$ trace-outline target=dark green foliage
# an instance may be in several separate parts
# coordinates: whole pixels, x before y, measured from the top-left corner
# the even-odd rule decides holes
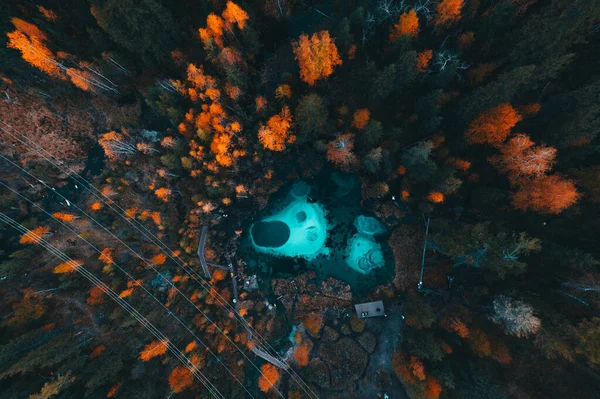
[[[506,399],[508,398],[497,384],[495,384],[490,376],[481,371],[473,370],[471,374],[462,381],[457,390],[456,395],[461,398],[484,399]]]
[[[7,352],[13,354],[13,360],[9,362],[5,361],[3,367],[4,371],[0,375],[0,379],[4,379],[16,375],[24,375],[33,371],[39,368],[49,368],[77,354],[81,345],[85,343],[88,337],[85,335],[75,340],[72,340],[73,330],[57,334],[52,332],[38,332],[30,337],[30,340],[25,343],[26,347],[16,346],[15,340],[2,348],[2,352]],[[18,357],[14,358],[15,351],[18,352]],[[40,340],[45,344],[39,345]],[[49,339],[43,337],[50,336]]]
[[[401,157],[401,164],[408,170],[407,174],[412,180],[420,182],[426,182],[432,180],[437,170],[437,166],[431,157],[431,152],[433,148],[433,143],[430,141],[425,141],[415,145],[404,151]]]
[[[397,74],[396,79],[394,83],[394,89],[402,90],[406,90],[412,85],[415,80],[417,76],[416,64],[417,64],[417,51],[407,51],[400,56],[396,63],[396,68]]]
[[[484,86],[476,88],[472,94],[463,100],[459,107],[459,114],[464,124],[468,123],[481,113],[489,109],[502,103],[511,102],[514,96],[526,85],[536,80],[536,65],[527,65],[510,70],[502,73],[492,82]]]
[[[376,120],[371,119],[366,125],[363,130],[358,133],[358,141],[363,148],[367,149],[372,147],[378,144],[384,133],[382,123]]]
[[[11,277],[18,275],[23,272],[23,269],[25,269],[29,263],[30,257],[33,256],[32,251],[27,248],[27,249],[16,251],[10,254],[9,258],[0,264],[0,273],[2,276]]]
[[[433,332],[429,330],[421,331],[413,329],[409,329],[404,339],[405,339],[405,346],[408,353],[421,359],[425,359],[436,362],[441,360],[445,355],[442,349],[440,340],[434,336]]]
[[[133,1],[129,0],[107,0],[105,1],[94,1],[92,5],[92,13],[101,28],[106,31],[114,42],[131,52],[143,57],[149,57],[154,60],[163,61],[170,57],[170,52],[175,49],[179,35],[178,28],[169,11],[161,5],[160,1],[150,0]]]
[[[517,65],[538,64],[554,57],[560,57],[570,52],[578,44],[585,41],[591,27],[600,14],[600,6],[597,2],[584,0],[553,0],[546,6],[526,20],[521,28],[514,33],[515,37],[513,41],[514,45],[511,50],[509,59]]]
[[[564,115],[565,122],[558,124],[549,124],[549,128],[550,140],[563,148],[571,145],[580,146],[584,143],[592,142],[596,138],[600,131],[600,105],[597,100],[600,96],[600,82],[597,81],[572,92],[558,96],[549,100],[548,110],[543,109],[541,117],[549,117],[548,112],[555,112],[559,109]]]
[[[575,338],[576,328],[565,318],[561,315],[552,311],[551,309],[537,309],[542,312],[542,327],[535,337],[534,344],[543,354],[548,359],[555,359],[562,358],[571,363],[575,361],[574,347],[576,342]]]
[[[93,368],[94,372],[91,376],[87,378],[86,385],[88,392],[93,392],[100,387],[113,385],[118,379],[123,367],[122,356],[118,353],[105,353],[98,358],[91,360],[95,363]]]
[[[157,268],[182,291],[175,291],[138,257],[153,259],[162,244],[197,271],[196,249],[201,226],[209,226],[208,255],[215,264],[226,264],[231,254],[238,283],[256,273],[261,288],[242,292],[250,321],[281,352],[293,353],[289,335],[293,326],[301,333],[307,312],[323,313],[330,338],[377,344],[366,371],[342,388],[329,386],[349,364],[324,365],[320,352],[326,336],[310,337],[309,365],[290,364],[303,377],[318,374],[319,380],[307,381],[317,397],[333,397],[352,387],[357,398],[386,391],[390,397],[433,398],[440,383],[442,399],[496,399],[518,397],[592,398],[597,394],[600,359],[598,239],[600,96],[598,70],[600,2],[588,0],[466,0],[455,24],[435,27],[436,2],[364,1],[306,2],[290,1],[235,2],[250,15],[245,27],[224,25],[222,42],[205,47],[198,36],[210,13],[221,17],[227,1],[121,0],[10,1],[0,4],[0,119],[10,118],[29,137],[67,125],[87,133],[78,171],[114,202],[105,204],[48,162],[27,156],[0,128],[1,153],[36,176],[32,177],[0,160],[0,179],[50,212],[73,212],[72,233],[25,201],[1,192],[0,210],[29,228],[49,226],[48,241],[86,264],[91,272],[138,310],[182,350],[193,339],[173,316],[177,317],[216,352],[218,360],[201,346],[184,355],[204,364],[200,369],[228,399],[249,396],[218,362],[223,361],[256,399],[277,394],[259,392],[257,370],[197,310],[201,309],[244,350],[242,327],[170,258]],[[0,380],[3,397],[26,398],[68,371],[77,378],[54,397],[106,397],[111,388],[119,387],[116,397],[170,397],[169,374],[180,362],[168,353],[143,363],[138,354],[153,337],[108,295],[98,295],[80,274],[53,274],[58,261],[37,245],[19,244],[19,235],[2,225],[0,229]],[[558,215],[543,215],[511,209],[513,193],[535,178],[507,179],[488,160],[507,147],[468,145],[464,138],[467,125],[483,112],[507,102],[523,116],[506,140],[525,133],[538,146],[554,146],[558,151],[551,173],[573,181],[582,198]],[[297,179],[312,185],[311,201],[325,203],[333,225],[327,240],[333,255],[316,261],[276,259],[250,251],[247,243],[248,227],[282,200],[280,193]],[[384,250],[385,266],[370,275],[349,276],[341,258],[335,283],[324,270],[345,244],[341,237],[357,213],[378,217],[389,232],[375,238]],[[119,90],[93,93],[80,90],[68,76],[51,78],[22,59],[19,50],[6,48],[6,33],[15,29],[12,16],[33,24],[44,33],[47,47],[66,68],[78,68]],[[326,29],[344,62],[312,87],[300,80],[291,41]],[[352,288],[352,302],[383,299],[391,317],[366,322],[363,333],[346,331],[342,308],[330,309],[347,279]],[[286,105],[291,111],[293,137],[282,152],[265,149],[256,132]],[[139,147],[127,156],[108,159],[96,140],[114,129]],[[420,34],[390,42],[390,30],[410,7],[417,8]],[[164,309],[114,265],[104,263],[77,235],[101,248],[113,248],[113,259],[169,309]],[[401,352],[407,368],[396,370],[400,378],[383,376],[376,364],[388,371],[393,350]],[[284,372],[276,386],[284,397],[305,396]],[[542,322],[526,338],[510,315]],[[48,106],[23,114],[20,91]],[[230,302],[230,275],[209,284]],[[353,112],[368,108],[371,118],[362,129],[352,126]],[[211,398],[198,380],[181,397]],[[427,50],[433,51],[428,67],[417,71],[417,56]],[[219,150],[235,159],[229,167],[214,161]],[[291,97],[276,97],[275,89],[285,83],[291,86]],[[155,195],[158,188],[169,188],[173,193],[167,204]],[[202,67],[204,76],[187,77],[189,64]],[[316,270],[315,289],[308,280],[296,275]],[[126,221],[107,205],[128,209]],[[75,204],[97,220],[106,230],[75,209]],[[500,298],[512,298],[496,311],[493,303]],[[57,15],[45,19],[40,4]],[[276,297],[285,306],[267,310]],[[240,54],[227,60],[223,48]],[[332,183],[330,173],[348,173]],[[98,356],[90,354],[101,344],[107,346]],[[423,260],[423,285],[418,285]],[[37,29],[22,25],[29,35]]]
[[[387,98],[394,89],[395,83],[397,79],[397,68],[395,64],[390,64],[379,71],[374,79],[373,84],[373,88],[375,96],[383,99]]]
[[[446,195],[454,194],[459,190],[463,183],[463,181],[459,178],[454,170],[447,167],[442,167],[444,168],[440,168],[439,172],[436,177],[436,181],[433,185],[433,189],[442,193]]]
[[[161,163],[167,167],[169,171],[174,172],[175,172],[180,169],[181,165],[181,161],[180,160],[177,156],[173,154],[168,154],[170,155],[165,155],[161,157]]]
[[[576,348],[576,352],[586,358],[587,360],[592,366],[597,367],[600,365],[600,318],[596,317],[582,321],[578,326],[577,337],[578,335],[578,344]]]
[[[539,251],[541,247],[539,239],[528,237],[525,233],[517,234],[511,234],[503,232],[493,232],[490,227],[490,223],[466,224],[461,226],[451,225],[444,221],[439,221],[432,236],[432,240],[435,245],[434,249],[451,257],[454,261],[455,268],[461,266],[490,269],[502,279],[508,274],[517,274],[525,271],[526,264],[518,259],[533,251]],[[448,235],[448,230],[451,226],[453,233]]]
[[[321,96],[315,93],[311,93],[301,98],[295,111],[295,117],[298,128],[297,133],[297,140],[299,144],[309,143],[326,134],[328,126],[328,111]]]
[[[442,386],[451,389],[455,389],[455,377],[452,368],[448,362],[441,362],[436,364],[435,368],[432,371],[433,376],[437,379]]]
[[[439,102],[442,94],[442,90],[436,90],[420,97],[415,107],[415,111],[418,116],[418,123],[416,129],[418,132],[420,137],[426,137],[438,131],[442,121],[442,117],[440,115],[440,109]]]
[[[379,147],[372,150],[365,156],[364,161],[364,166],[366,170],[373,174],[377,174],[381,170],[382,164],[383,154],[383,150]]]
[[[353,43],[353,36],[351,32],[351,27],[350,20],[345,16],[338,25],[337,29],[336,38],[336,44],[340,50],[341,49],[343,53],[346,53],[350,48]]]
[[[430,328],[435,322],[437,317],[433,309],[422,296],[412,295],[406,298],[406,300],[404,304],[406,315],[412,327],[419,329],[426,328]]]

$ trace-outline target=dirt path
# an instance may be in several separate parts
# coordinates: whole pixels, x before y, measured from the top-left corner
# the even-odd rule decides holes
[[[377,346],[370,358],[368,367],[366,371],[366,375],[359,384],[359,391],[361,396],[367,398],[383,398],[385,393],[391,399],[409,399],[401,383],[394,373],[392,365],[392,355],[402,338],[402,332],[404,321],[402,317],[402,310],[400,306],[395,306],[386,310],[388,318],[373,318],[366,321],[369,329],[377,336]]]

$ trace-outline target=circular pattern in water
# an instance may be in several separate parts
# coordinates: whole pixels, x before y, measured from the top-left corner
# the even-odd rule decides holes
[[[313,226],[306,229],[305,236],[307,241],[313,242],[317,240],[319,236],[318,231],[318,229],[314,226]]]
[[[296,219],[298,223],[302,223],[306,221],[307,217],[306,213],[303,211],[299,211],[301,212],[296,213]]]
[[[262,221],[253,225],[251,231],[252,238],[256,244],[262,247],[275,248],[283,246],[288,240],[290,236],[290,228],[286,223],[279,221]]]

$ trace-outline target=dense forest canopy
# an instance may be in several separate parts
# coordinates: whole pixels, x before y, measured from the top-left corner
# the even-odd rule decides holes
[[[600,56],[600,2],[591,0],[87,0],[7,0],[0,5],[0,355],[1,398],[139,398],[170,397],[201,398],[594,398],[600,391]],[[385,317],[355,312],[355,304],[379,301],[385,305]]]

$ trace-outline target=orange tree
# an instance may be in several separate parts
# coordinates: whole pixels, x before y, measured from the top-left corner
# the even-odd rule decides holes
[[[342,63],[338,50],[328,31],[324,30],[313,34],[310,38],[306,35],[301,35],[297,42],[292,42],[293,50],[300,67],[300,78],[311,86],[315,84],[317,80],[323,79],[333,74],[334,68]]]

